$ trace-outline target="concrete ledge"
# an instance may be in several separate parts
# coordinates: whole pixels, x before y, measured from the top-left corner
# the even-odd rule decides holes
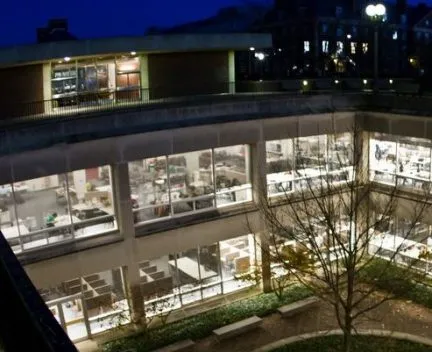
[[[312,307],[317,305],[320,301],[318,297],[309,297],[309,298],[296,302],[286,305],[281,307],[277,310],[283,318],[285,318],[293,316],[306,310]]]
[[[153,351],[154,352],[173,352],[188,351],[192,351],[195,345],[195,342],[189,339],[185,340],[183,340],[178,342],[161,348]]]
[[[213,334],[217,336],[219,340],[225,339],[236,336],[256,328],[261,325],[262,319],[256,316],[254,316],[249,318],[242,320],[232,324],[230,324],[215,330],[213,330]]]
[[[334,329],[336,330],[321,331],[310,333],[294,336],[277,341],[263,346],[259,348],[252,351],[253,352],[268,352],[281,347],[285,345],[290,344],[297,342],[324,336],[343,335],[342,330],[338,329]],[[367,336],[386,337],[390,337],[394,339],[404,340],[416,343],[427,345],[432,347],[432,339],[401,332],[397,332],[386,330],[361,329],[357,330],[357,335]]]

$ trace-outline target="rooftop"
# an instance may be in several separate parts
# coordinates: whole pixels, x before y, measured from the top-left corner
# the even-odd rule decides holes
[[[251,46],[259,48],[267,48],[272,46],[272,38],[270,34],[233,33],[235,34],[195,34],[173,35],[156,35],[132,37],[117,37],[97,39],[80,40],[52,42],[1,48],[0,49],[0,67],[20,65],[26,63],[35,63],[59,59],[66,57],[80,57],[102,55],[108,55],[118,53],[129,53],[132,51],[139,53],[160,53],[188,51],[233,50],[242,50],[249,49]]]

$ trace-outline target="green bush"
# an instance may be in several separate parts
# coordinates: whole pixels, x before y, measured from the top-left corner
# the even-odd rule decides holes
[[[282,300],[278,300],[274,293],[263,294],[243,300],[188,318],[163,326],[149,330],[148,332],[139,334],[107,343],[103,346],[103,350],[109,352],[120,352],[130,349],[139,352],[144,352],[149,351],[186,339],[190,339],[194,340],[201,339],[211,334],[213,330],[228,324],[256,315],[261,317],[275,312],[278,307],[306,298],[312,295],[310,291],[304,287],[299,285],[295,285],[287,289],[283,296]]]
[[[390,263],[382,259],[374,259],[369,265],[365,267],[361,273],[360,278],[364,281],[392,294],[399,298],[407,299],[424,306],[428,308],[432,308],[432,288],[430,285],[430,281],[410,270]]]
[[[430,352],[432,347],[407,341],[384,337],[364,336],[354,336],[353,341],[352,352]],[[341,336],[326,336],[307,340],[301,341],[284,346],[271,351],[272,352],[337,352],[342,351],[343,337]]]

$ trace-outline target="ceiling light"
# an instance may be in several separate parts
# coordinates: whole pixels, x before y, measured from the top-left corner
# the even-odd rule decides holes
[[[69,57],[64,57],[64,61],[67,62],[68,62],[72,59]]]

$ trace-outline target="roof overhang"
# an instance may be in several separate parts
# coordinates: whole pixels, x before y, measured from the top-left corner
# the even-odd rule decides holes
[[[262,48],[268,48],[272,46],[272,39],[271,34],[230,33],[228,34],[204,34],[160,35],[136,37],[120,37],[97,39],[55,42],[9,47],[0,49],[0,67],[13,66],[57,60],[67,57],[73,58],[91,56],[100,56],[129,53],[132,51],[139,53],[162,53],[196,51],[231,50],[245,50],[251,47]]]

